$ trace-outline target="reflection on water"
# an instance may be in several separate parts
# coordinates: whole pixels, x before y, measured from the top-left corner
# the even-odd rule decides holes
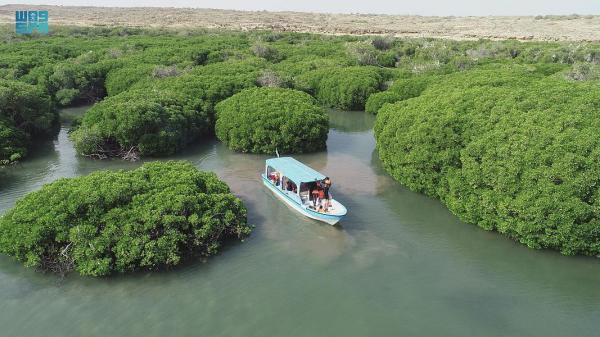
[[[330,124],[330,128],[334,129],[338,131],[347,133],[356,132],[364,132],[369,131],[372,129],[375,119],[375,115],[363,112],[364,111],[351,111],[329,110]]]
[[[168,158],[188,160],[202,169],[215,171],[248,206],[249,221],[257,227],[245,243],[228,243],[218,256],[166,272],[129,275],[105,279],[80,278],[74,274],[63,281],[25,268],[8,257],[0,256],[0,321],[2,336],[162,336],[166,335],[189,336],[369,336],[507,336],[596,336],[598,327],[600,267],[596,259],[567,257],[551,252],[529,250],[503,237],[460,222],[437,201],[402,188],[384,172],[377,156],[372,132],[373,116],[360,112],[332,111],[327,151],[301,155],[297,158],[332,178],[334,196],[348,207],[349,213],[340,226],[334,227],[305,218],[291,210],[263,187],[259,175],[268,156],[233,153],[216,140],[202,140],[182,153]],[[100,169],[128,169],[141,165],[117,160],[99,161],[77,157],[64,127],[54,141],[38,148],[27,161],[5,169],[0,178],[0,212],[5,212],[24,194],[58,178],[81,175]]]

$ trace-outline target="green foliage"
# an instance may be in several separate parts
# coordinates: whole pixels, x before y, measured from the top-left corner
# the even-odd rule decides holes
[[[347,43],[347,49],[350,57],[355,60],[358,65],[365,66],[369,66],[394,67],[397,60],[397,54],[394,50],[385,51],[381,51],[385,49],[380,49],[377,47],[384,47],[382,44],[369,42],[370,41],[356,41],[358,42]],[[390,49],[388,48],[384,50]]]
[[[577,81],[581,81],[600,80],[600,65],[592,65],[588,63],[575,63],[572,67],[565,75],[566,79]]]
[[[365,111],[371,113],[376,114],[383,105],[387,103],[393,103],[419,96],[427,87],[430,84],[441,78],[437,76],[420,76],[396,80],[388,90],[384,92],[377,93],[370,95],[366,103]]]
[[[393,45],[394,41],[395,40],[391,37],[378,36],[373,38],[371,42],[373,46],[374,47],[379,50],[389,50]]]
[[[313,70],[338,67],[344,67],[352,65],[352,62],[348,59],[344,57],[332,58],[325,58],[313,55],[301,56],[295,56],[289,57],[271,67],[284,82],[295,83],[298,79],[302,75]]]
[[[389,52],[382,52],[377,54],[376,57],[376,65],[383,67],[395,67],[396,63],[398,60],[398,56],[396,52],[392,51],[387,51]]]
[[[210,118],[205,114],[198,113],[196,106],[200,104],[198,100],[192,100],[181,94],[166,90],[153,90],[149,96],[147,91],[139,90],[129,90],[118,95],[107,98],[87,111],[77,129],[70,135],[78,152],[83,155],[94,156],[102,158],[108,156],[121,156],[132,151],[138,152],[142,155],[168,155],[176,152],[193,140],[200,136],[208,133],[210,128]]]
[[[346,110],[363,110],[368,97],[373,93],[379,91],[383,81],[383,78],[378,70],[372,67],[360,67],[356,66],[354,67],[317,69],[306,73],[300,76],[297,82],[296,87],[304,90],[312,94],[323,104],[330,107]]]
[[[149,77],[156,65],[148,64],[136,64],[134,65],[129,65],[125,67],[112,70],[108,73],[105,84],[106,89],[108,96],[113,96],[122,92],[130,88],[135,84]]]
[[[412,39],[360,36],[332,36],[300,33],[259,31],[245,32],[232,32],[198,29],[169,30],[119,27],[55,27],[51,36],[17,36],[7,30],[0,30],[6,43],[0,44],[0,79],[28,83],[39,88],[38,95],[43,99],[49,98],[54,105],[65,106],[96,102],[108,96],[113,97],[132,91],[127,97],[143,100],[157,92],[177,96],[175,105],[194,110],[193,120],[209,120],[196,135],[189,135],[189,131],[179,122],[159,122],[150,124],[164,129],[150,132],[168,135],[150,143],[160,147],[178,144],[168,152],[164,148],[146,149],[148,153],[173,153],[192,140],[213,132],[215,107],[217,103],[245,89],[257,86],[276,87],[289,87],[308,92],[323,105],[340,109],[367,110],[374,114],[385,104],[417,97],[427,87],[450,73],[488,69],[491,77],[497,76],[495,68],[513,64],[525,65],[530,74],[560,77],[575,81],[597,82],[600,59],[600,46],[597,42],[563,43],[503,41],[458,41],[421,38]],[[3,158],[11,157],[7,153],[23,155],[30,143],[28,131],[23,134],[12,122],[2,120]],[[110,151],[122,147],[111,133],[108,139],[103,127],[87,125],[86,133],[77,134],[79,149],[95,149],[109,145]],[[387,83],[391,80],[395,81],[391,88]],[[133,134],[128,140],[138,139]],[[389,87],[385,93],[378,92]]]
[[[9,121],[5,119],[0,119],[0,166],[15,162],[22,158],[27,153],[28,141],[27,134],[17,128]]]
[[[234,150],[244,152],[274,154],[276,149],[281,153],[301,153],[321,150],[325,148],[328,130],[328,118],[322,108],[318,106],[313,98],[306,93],[290,89],[262,87],[245,90],[219,103],[216,108],[217,112],[216,133],[218,138]]]
[[[381,161],[392,176],[410,188],[439,198],[463,219],[489,229],[495,229],[530,246],[555,248],[566,254],[600,255],[598,212],[598,115],[600,44],[593,42],[458,41],[427,39],[403,39],[264,32],[223,32],[189,29],[174,34],[169,30],[114,27],[56,27],[51,37],[23,37],[2,31],[4,44],[0,44],[0,165],[22,159],[35,140],[51,135],[57,120],[53,105],[65,106],[105,99],[87,113],[71,135],[78,152],[96,157],[173,154],[190,142],[214,131],[217,109],[216,135],[235,150],[260,153],[317,151],[325,147],[328,119],[310,96],[295,91],[265,87],[293,87],[311,94],[321,105],[348,110],[366,109],[369,113],[378,113],[375,131]],[[66,248],[64,241],[45,241],[46,250],[20,258],[38,266],[49,256],[60,265],[70,261],[57,251]],[[84,273],[102,274],[111,263],[94,258],[94,267],[81,263]],[[71,242],[81,242],[96,232],[93,227],[81,227]],[[32,213],[50,223],[49,215]],[[18,254],[30,254],[29,250],[20,247]],[[71,237],[69,230],[60,237]],[[80,256],[94,256],[86,251]],[[85,210],[64,208],[73,212]]]
[[[131,151],[143,156],[169,155],[179,151],[192,141],[212,133],[214,124],[214,107],[216,103],[246,88],[255,86],[263,61],[252,59],[244,61],[227,61],[194,68],[186,73],[176,77],[152,78],[147,76],[122,93],[107,98],[88,111],[84,117],[80,126],[70,135],[79,153],[101,158],[116,156],[122,157],[131,154]],[[109,86],[110,90],[119,90],[117,84],[124,82],[116,80]],[[124,70],[115,70],[116,76]],[[113,75],[109,74],[109,78],[114,79]]]
[[[195,68],[184,75],[177,77],[171,77],[144,83],[138,87],[147,90],[147,88],[172,90],[193,99],[200,99],[203,105],[202,110],[206,113],[212,116],[214,112],[214,105],[218,102],[244,89],[256,86],[256,80],[261,72],[261,70],[265,65],[265,61],[257,59],[250,59],[242,61],[232,60]]]
[[[291,85],[285,81],[281,78],[274,71],[268,70],[266,70],[262,72],[261,73],[257,79],[257,84],[262,87],[288,87]]]
[[[366,103],[365,107],[365,111],[369,113],[376,114],[383,105],[387,103],[394,103],[402,100],[401,96],[395,92],[391,91],[384,91],[386,92],[381,92],[370,95]]]
[[[103,97],[105,93],[104,84],[106,73],[112,68],[113,62],[95,62],[90,55],[84,54],[83,57],[67,62],[60,63],[52,65],[46,65],[33,70],[22,79],[28,83],[40,85],[52,96],[59,105],[66,106],[73,104],[90,102]]]
[[[72,88],[64,88],[66,89],[61,89],[56,92],[55,95],[56,100],[59,105],[63,106],[67,106],[69,105],[79,96],[80,92],[78,89]]]
[[[181,75],[181,71],[176,68],[178,67],[173,65],[171,66],[155,66],[152,72],[152,76],[155,78],[159,78],[172,77]]]
[[[16,257],[27,266],[63,273],[73,269],[85,276],[102,276],[139,270],[152,270],[168,268],[199,256],[212,255],[216,253],[222,241],[229,238],[242,238],[250,233],[250,228],[246,223],[246,210],[241,200],[231,194],[227,185],[218,179],[214,173],[202,172],[186,162],[153,162],[131,171],[101,171],[77,178],[64,178],[43,186],[40,190],[28,194],[0,219],[0,252]]]
[[[397,103],[384,105],[379,111],[375,128],[378,152],[385,167],[395,179],[410,188],[441,199],[451,210],[464,220],[490,230],[496,230],[530,247],[556,249],[565,254],[583,254],[600,256],[600,199],[598,182],[600,178],[600,140],[597,133],[600,128],[600,88],[591,84],[571,83],[559,78],[545,77],[536,68],[520,67],[497,67],[449,75],[431,85],[418,97]]]
[[[45,138],[52,136],[57,129],[58,116],[51,102],[49,97],[44,95],[43,91],[38,87],[16,81],[0,80],[0,166],[20,159],[26,155],[27,150],[32,144],[32,138],[36,137]]]
[[[267,60],[273,62],[277,62],[281,60],[282,58],[280,54],[277,49],[271,46],[261,43],[257,43],[252,46],[252,51],[255,56],[266,59]]]

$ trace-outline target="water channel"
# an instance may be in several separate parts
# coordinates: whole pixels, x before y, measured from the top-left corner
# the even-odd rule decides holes
[[[600,261],[592,258],[562,256],[555,252],[530,250],[500,235],[461,222],[437,201],[405,189],[385,174],[378,160],[372,129],[374,117],[362,112],[332,111],[327,151],[295,157],[332,178],[335,196],[350,210],[347,218],[338,226],[334,227],[305,218],[292,211],[261,185],[259,176],[267,156],[234,153],[217,141],[204,141],[169,159],[188,160],[201,169],[215,171],[248,206],[249,222],[257,226],[246,242],[227,244],[219,254],[204,261],[196,261],[171,271],[120,276],[104,279],[83,278],[72,274],[64,279],[25,268],[11,258],[0,255],[0,336],[212,336],[345,336],[561,336],[598,336],[600,329]],[[141,165],[117,160],[99,161],[76,156],[65,125],[55,140],[41,145],[22,163],[8,168],[0,178],[0,213],[4,213],[23,195],[59,178],[81,175],[102,169],[128,169]],[[83,113],[84,107],[63,110],[63,116]]]

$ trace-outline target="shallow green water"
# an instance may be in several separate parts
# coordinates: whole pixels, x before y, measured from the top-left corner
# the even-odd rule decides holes
[[[173,158],[189,160],[202,169],[214,170],[248,206],[250,222],[257,227],[245,243],[230,244],[217,256],[164,273],[147,273],[104,279],[91,279],[72,276],[62,281],[51,275],[39,274],[4,256],[0,256],[0,336],[376,336],[599,336],[600,325],[600,261],[591,258],[565,257],[553,252],[530,250],[500,236],[460,222],[438,202],[402,188],[382,172],[375,152],[372,131],[373,117],[361,112],[332,112],[327,152],[296,157],[333,178],[335,196],[349,208],[349,214],[340,227],[333,227],[306,219],[290,210],[261,185],[259,174],[266,156],[235,154],[216,141],[196,146]],[[13,206],[17,198],[57,178],[85,174],[98,169],[134,168],[140,164],[117,161],[96,161],[77,157],[63,129],[56,140],[36,150],[31,159],[11,168],[0,177],[0,213]],[[79,113],[82,109],[71,109],[69,113]]]

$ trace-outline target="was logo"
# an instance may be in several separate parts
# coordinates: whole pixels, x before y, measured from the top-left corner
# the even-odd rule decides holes
[[[15,11],[15,32],[18,34],[30,34],[35,33],[44,34],[48,34],[49,29],[48,28],[48,11],[26,10],[21,11]]]

